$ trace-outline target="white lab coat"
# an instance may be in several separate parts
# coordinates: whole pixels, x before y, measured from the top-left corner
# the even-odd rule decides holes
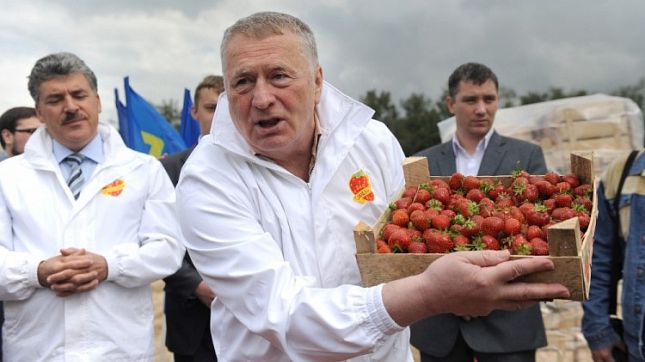
[[[385,310],[381,296],[382,287],[362,288],[356,260],[353,228],[359,220],[372,225],[404,183],[402,168],[403,153],[397,141],[384,124],[370,119],[374,112],[325,83],[317,110],[322,130],[315,166],[308,183],[270,161],[255,156],[235,128],[230,118],[225,94],[220,97],[210,137],[203,138],[184,166],[178,188],[178,210],[187,248],[197,268],[217,296],[212,306],[211,328],[215,347],[220,361],[327,361],[344,360],[361,355],[352,361],[412,361],[408,340],[408,330],[397,325]],[[361,204],[354,200],[349,185],[350,176],[361,169],[370,177],[374,201]]]
[[[5,320],[3,330],[4,359],[8,361],[149,361],[154,359],[153,316],[150,283],[166,276],[178,269],[184,253],[174,207],[175,198],[172,185],[159,162],[152,157],[126,148],[115,128],[101,124],[98,129],[104,141],[105,162],[99,164],[86,182],[78,200],[74,199],[65,182],[53,155],[51,138],[44,128],[37,131],[29,140],[25,153],[0,163],[0,275],[0,299],[5,301]],[[39,285],[37,277],[38,262],[59,254],[59,249],[69,247],[83,248],[106,257],[109,276],[94,290],[62,298]],[[121,186],[105,187],[118,180],[122,181]]]

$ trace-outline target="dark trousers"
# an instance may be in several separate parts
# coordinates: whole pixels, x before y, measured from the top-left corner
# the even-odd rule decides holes
[[[194,355],[182,355],[174,353],[174,362],[216,362],[217,360],[216,354],[213,346],[211,337],[209,333],[204,333],[203,336],[202,341]]]
[[[457,340],[452,350],[446,356],[440,357],[431,356],[421,351],[420,350],[421,362],[471,362],[475,361],[480,362],[535,362],[535,350],[514,352],[510,353],[485,353],[472,350],[468,345],[461,334],[459,333]]]

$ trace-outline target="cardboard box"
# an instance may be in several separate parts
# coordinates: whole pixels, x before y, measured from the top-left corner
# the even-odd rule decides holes
[[[580,231],[577,217],[554,225],[548,229],[549,256],[512,256],[513,259],[524,258],[547,257],[555,263],[555,270],[532,274],[518,279],[527,282],[551,282],[564,284],[570,291],[570,300],[585,301],[588,297],[591,272],[590,268],[597,211],[596,195],[597,185],[592,168],[593,163],[591,152],[581,154],[571,154],[571,171],[579,176],[581,183],[591,183],[593,187],[593,207],[590,216],[590,223],[584,237]],[[421,273],[430,263],[445,254],[406,254],[376,254],[376,240],[382,228],[387,222],[391,210],[385,210],[375,225],[368,225],[359,221],[354,230],[357,253],[356,257],[364,286],[371,286]],[[431,177],[428,172],[427,159],[423,157],[410,157],[405,160],[403,167],[407,186],[417,186],[434,178],[448,179],[450,177]],[[510,184],[512,176],[495,176],[506,185]],[[398,195],[404,194],[402,189]]]

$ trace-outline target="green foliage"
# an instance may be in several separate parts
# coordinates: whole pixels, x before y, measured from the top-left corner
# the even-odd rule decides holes
[[[167,100],[163,100],[161,104],[155,106],[159,112],[174,128],[179,129],[181,120],[181,110],[179,109],[177,101],[173,99],[169,99]]]

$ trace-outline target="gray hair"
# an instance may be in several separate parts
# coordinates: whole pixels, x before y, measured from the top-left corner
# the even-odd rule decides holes
[[[97,93],[97,80],[94,73],[79,57],[74,54],[65,52],[61,52],[48,55],[38,60],[33,67],[29,76],[28,87],[31,96],[37,103],[40,95],[40,87],[42,83],[57,77],[69,75],[75,73],[80,73],[84,75],[88,81],[93,91]]]
[[[282,35],[287,31],[296,35],[300,38],[302,51],[309,60],[314,70],[318,63],[318,59],[316,43],[313,33],[307,24],[295,17],[287,14],[275,12],[259,12],[240,19],[225,30],[221,44],[220,53],[223,69],[225,66],[225,51],[230,41],[234,35],[239,34],[256,39],[261,39],[273,35]]]

